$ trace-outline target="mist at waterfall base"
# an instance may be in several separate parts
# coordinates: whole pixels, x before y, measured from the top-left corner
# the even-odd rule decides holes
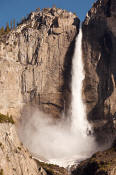
[[[86,109],[82,99],[82,88],[84,76],[83,66],[82,59],[82,50],[81,46],[82,42],[82,32],[81,29],[76,40],[75,52],[73,57],[72,76],[72,100],[70,110],[71,115],[66,117],[63,113],[60,119],[56,120],[52,117],[39,111],[37,108],[30,106],[26,107],[24,112],[25,120],[22,116],[23,119],[20,126],[19,131],[19,135],[21,140],[24,144],[31,152],[35,158],[47,162],[57,164],[61,166],[67,167],[67,166],[75,163],[85,159],[91,156],[95,151],[99,150],[96,142],[93,136],[87,133],[92,129],[90,125],[86,118]]]

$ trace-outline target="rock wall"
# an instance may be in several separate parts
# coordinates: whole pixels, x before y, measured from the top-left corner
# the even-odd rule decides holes
[[[4,123],[0,124],[0,174],[3,175],[23,175],[21,174],[28,175],[39,175],[44,174],[42,175],[47,175],[47,174],[43,168],[41,166],[37,165],[35,161],[33,160],[31,155],[26,148],[24,148],[22,144],[20,142],[17,135],[15,125],[14,125],[10,123]]]
[[[30,14],[27,18],[20,23],[16,29],[11,31],[6,35],[1,35],[0,38],[0,113],[7,114],[11,114],[16,122],[25,109],[25,105],[37,105],[38,108],[44,112],[52,114],[55,117],[59,117],[61,113],[64,108],[68,108],[70,96],[71,65],[72,61],[72,57],[74,48],[75,38],[78,32],[80,22],[76,15],[70,12],[63,10],[55,8],[48,8],[41,11],[38,9]],[[20,142],[17,135],[15,125],[11,124],[7,120],[3,121],[3,116],[5,115],[0,115],[0,174],[11,175],[15,174],[22,175],[20,174],[29,175],[36,175],[44,174],[42,175],[53,174],[67,174],[67,170],[56,166],[51,173],[51,169],[52,169],[50,165],[42,164],[34,161],[32,156],[24,146]],[[41,167],[41,165],[45,167],[46,171]]]
[[[72,171],[72,175],[86,175],[84,174],[91,175],[115,175],[116,173],[116,145],[111,148],[102,152],[98,152],[92,156],[92,157],[86,160],[81,162],[77,167],[76,169]]]
[[[86,75],[84,83],[84,88],[85,100],[87,107],[88,118],[93,121],[97,122],[99,126],[99,120],[102,127],[107,125],[109,127],[110,123],[112,123],[114,117],[115,119],[116,113],[116,58],[116,1],[114,0],[98,0],[98,1],[94,3],[92,8],[91,9],[88,13],[82,27],[83,29],[83,57],[85,65],[85,69]],[[111,127],[110,130],[111,132]]]
[[[68,104],[64,101],[68,102],[70,91],[71,66],[73,50],[74,50],[74,41],[76,36],[78,32],[79,24],[79,19],[73,13],[63,10],[55,8],[48,8],[41,11],[38,9],[30,14],[27,18],[20,23],[16,29],[11,31],[7,36],[0,37],[0,102],[0,113],[7,113],[11,114],[16,117],[20,115],[22,108],[28,103],[37,104],[41,110],[47,113],[51,113],[53,116],[58,117],[61,112]]]

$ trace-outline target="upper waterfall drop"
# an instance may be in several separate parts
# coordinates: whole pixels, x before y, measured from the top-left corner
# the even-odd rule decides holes
[[[71,104],[72,114],[71,118],[72,124],[72,129],[75,133],[78,132],[83,135],[83,136],[87,134],[87,131],[91,129],[89,122],[87,121],[86,112],[86,107],[84,103],[83,102],[82,95],[83,81],[85,77],[84,68],[83,68],[82,51],[82,30],[80,27],[79,33],[76,39],[75,48],[74,57],[73,55],[72,70],[72,100]]]

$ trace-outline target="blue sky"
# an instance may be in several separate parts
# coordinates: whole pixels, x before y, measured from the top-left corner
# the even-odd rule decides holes
[[[87,12],[91,7],[94,1],[96,0],[0,0],[0,27],[3,26],[5,26],[6,22],[8,22],[13,19],[14,19],[17,21],[15,22],[20,21],[21,18],[25,16],[32,11],[33,11],[37,8],[51,7],[54,5],[56,5],[56,7],[68,10],[69,11],[75,12],[80,19],[82,20],[80,21],[84,20],[84,18]]]

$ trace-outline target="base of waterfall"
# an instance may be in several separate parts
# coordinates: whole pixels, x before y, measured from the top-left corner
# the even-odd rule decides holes
[[[49,164],[57,165],[61,167],[63,167],[69,169],[73,166],[77,166],[80,162],[90,157],[90,155],[86,157],[83,155],[84,156],[80,155],[74,156],[73,157],[69,159],[65,158],[59,159],[53,159],[47,160],[43,158],[39,158],[42,156],[33,155],[32,158],[41,162],[43,162]]]
[[[21,142],[28,148],[32,155],[32,158],[38,160],[38,161],[50,164],[59,165],[60,167],[69,168],[69,169],[73,166],[77,166],[80,162],[86,159],[91,157],[95,152],[103,150],[108,147],[102,147],[97,144],[93,133],[86,131],[84,134],[82,129],[81,131],[80,128],[74,129],[73,129],[71,120],[70,120],[68,116],[66,120],[66,115],[64,118],[58,119],[53,119],[52,117],[45,114],[34,108],[34,111],[33,116],[27,109],[28,115],[25,112],[25,119],[24,121],[24,116],[22,121],[20,124],[19,129],[18,131]]]
[[[29,150],[35,158],[39,160],[47,163],[56,164],[63,167],[67,167],[76,164],[82,160],[83,160],[90,157],[97,149],[97,145],[96,143],[93,135],[88,135],[87,133],[83,133],[79,128],[75,131],[72,127],[72,123],[68,116],[66,121],[66,115],[65,117],[58,120],[53,120],[53,118],[41,112],[37,109],[34,108],[34,111],[33,116],[27,109],[27,113],[24,113],[26,118],[21,121],[18,131],[20,139],[22,142]]]

